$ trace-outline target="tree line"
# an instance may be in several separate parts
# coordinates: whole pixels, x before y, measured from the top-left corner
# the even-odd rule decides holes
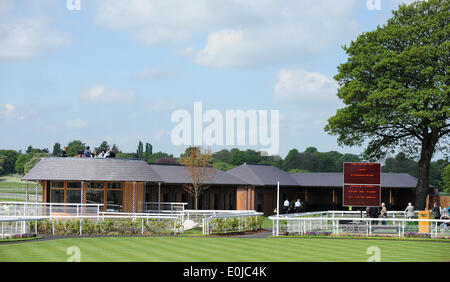
[[[212,165],[220,170],[225,171],[241,165],[245,163],[271,165],[288,172],[343,172],[343,162],[362,162],[367,161],[360,155],[341,153],[336,151],[320,152],[314,147],[310,147],[301,152],[296,149],[291,149],[284,159],[278,155],[272,156],[265,156],[254,150],[225,149],[212,153]],[[25,174],[44,157],[59,157],[63,148],[60,143],[55,143],[51,154],[47,148],[41,149],[29,146],[25,152],[10,150],[0,150],[0,175],[11,174]],[[93,150],[98,153],[112,146],[116,152],[116,158],[139,159],[144,160],[149,163],[182,164],[182,156],[178,157],[164,152],[153,152],[153,145],[139,141],[136,152],[122,152],[116,144],[110,145],[106,140]],[[419,175],[418,162],[401,151],[394,157],[386,158],[381,170],[386,173],[407,173],[415,177]],[[450,166],[448,160],[441,159],[431,162],[430,177],[430,184],[450,192]],[[67,143],[67,157],[76,157],[82,154],[87,145],[78,139]]]

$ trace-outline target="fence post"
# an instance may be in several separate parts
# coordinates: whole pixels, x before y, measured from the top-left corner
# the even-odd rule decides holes
[[[54,224],[54,220],[52,217],[52,234],[55,235],[55,229]]]
[[[4,222],[2,222],[1,225],[1,236],[3,240],[4,238]]]
[[[144,220],[142,217],[141,224],[141,235],[145,234],[144,233]]]

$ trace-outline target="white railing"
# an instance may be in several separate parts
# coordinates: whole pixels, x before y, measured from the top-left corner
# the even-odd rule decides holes
[[[268,218],[271,219],[273,224],[273,236],[286,235],[318,235],[322,234],[345,235],[376,236],[396,236],[400,237],[422,235],[434,238],[439,237],[450,238],[450,220],[446,219],[422,219],[390,218],[338,217],[326,217],[322,216],[308,217],[280,217],[272,216]]]
[[[61,217],[71,216],[94,215],[98,216],[103,205],[104,204],[74,204],[52,203],[42,203],[20,202],[0,202],[0,216],[17,216],[24,217],[28,216]]]
[[[43,218],[28,218],[10,217],[4,218],[0,217],[0,237],[2,240],[6,238],[22,238],[26,235],[31,235],[32,231],[31,230],[31,223],[34,222],[35,226],[34,230],[37,230],[36,225],[37,227],[37,221],[43,220]]]
[[[189,204],[186,203],[174,202],[144,202],[144,211],[147,212],[171,213],[176,212],[182,212],[185,210],[185,206]]]
[[[16,193],[0,193],[0,199],[6,199],[23,200],[36,201],[36,198],[38,202],[41,202],[42,200],[42,195],[39,195],[36,197],[36,195],[32,194],[29,194],[27,199],[27,195],[26,194]]]
[[[235,216],[245,213],[251,213],[256,211],[246,210],[185,210],[184,212],[186,221],[187,220],[191,220],[197,223],[201,223],[203,219],[213,216],[219,215],[228,216],[226,215]]]
[[[205,235],[209,235],[215,232],[222,232],[226,234],[235,231],[240,232],[250,227],[250,222],[245,219],[251,218],[255,219],[252,223],[255,225],[252,227],[256,227],[256,218],[265,215],[261,212],[249,211],[236,211],[225,213],[218,213],[202,218],[202,233]],[[223,222],[218,222],[219,219]]]

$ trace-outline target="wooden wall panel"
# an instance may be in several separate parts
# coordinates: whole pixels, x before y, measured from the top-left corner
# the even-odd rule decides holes
[[[132,213],[133,211],[133,182],[125,182],[124,187],[123,196],[123,200],[124,212],[128,213]],[[145,186],[143,182],[136,182],[136,193],[135,198],[136,210],[134,210],[138,213],[140,213],[144,212],[144,194]]]

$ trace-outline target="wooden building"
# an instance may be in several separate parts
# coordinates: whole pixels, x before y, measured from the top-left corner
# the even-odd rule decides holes
[[[39,181],[43,188],[43,201],[51,203],[97,203],[104,204],[104,211],[145,212],[147,202],[182,202],[188,204],[187,209],[193,209],[194,198],[182,187],[192,181],[186,168],[180,165],[148,164],[143,160],[79,158],[44,158],[21,179],[28,181]],[[307,211],[319,210],[342,209],[342,191],[343,177],[342,173],[289,173],[269,165],[245,164],[225,172],[216,169],[207,189],[201,195],[199,201],[199,209],[210,210],[254,210],[263,212],[267,215],[273,214],[276,207],[277,182],[280,181],[280,207],[286,198],[291,202],[300,199]],[[417,183],[417,179],[407,174],[397,173],[381,173],[382,199],[389,209],[403,210],[409,202],[414,202],[415,198],[414,189]]]

